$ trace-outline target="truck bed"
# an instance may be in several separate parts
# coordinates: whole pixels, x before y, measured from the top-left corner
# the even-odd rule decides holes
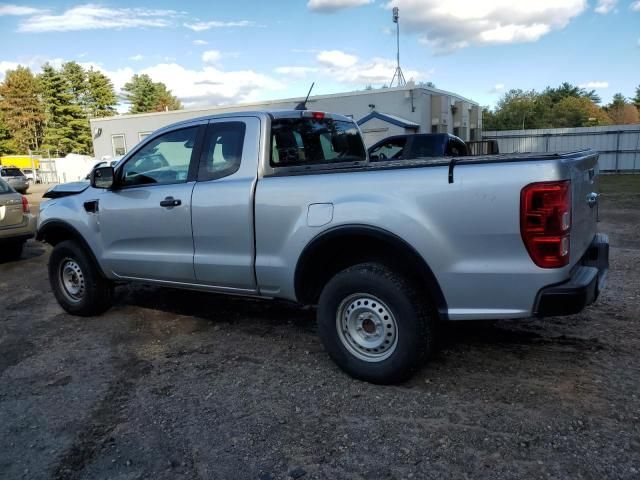
[[[436,157],[368,162],[348,162],[332,164],[309,165],[290,167],[280,167],[272,173],[264,176],[282,176],[346,172],[367,171],[444,166],[449,166],[449,176],[451,184],[454,167],[458,165],[505,163],[550,160],[570,160],[596,154],[593,150],[586,150],[546,153],[511,153],[458,157]]]

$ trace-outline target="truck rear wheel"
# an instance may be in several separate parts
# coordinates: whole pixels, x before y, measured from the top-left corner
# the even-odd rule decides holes
[[[426,301],[417,294],[414,287],[398,274],[380,264],[367,263],[353,266],[335,275],[322,290],[318,305],[318,321],[320,337],[328,353],[341,369],[355,378],[381,384],[397,383],[406,380],[419,368],[430,353],[434,344],[434,328],[435,317]]]
[[[73,241],[63,241],[55,246],[49,260],[49,278],[52,289],[57,300],[64,310],[73,315],[86,316],[100,315],[111,306],[113,295],[113,284],[102,276],[90,255],[78,244]]]

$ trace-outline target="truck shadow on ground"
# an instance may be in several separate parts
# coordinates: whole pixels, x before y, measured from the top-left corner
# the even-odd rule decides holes
[[[266,300],[139,285],[122,286],[117,290],[116,301],[117,305],[141,307],[181,316],[194,317],[205,321],[201,329],[206,330],[222,323],[243,330],[259,329],[264,336],[277,327],[282,334],[281,328],[313,335],[317,334],[315,308],[302,307],[291,302],[275,300]],[[434,356],[435,360],[447,358],[447,352],[501,352],[513,354],[521,358],[540,349],[540,354],[550,350],[578,355],[603,349],[604,345],[596,338],[585,338],[572,335],[575,319],[567,317],[544,322],[536,319],[520,320],[445,322],[440,324],[438,334],[438,347]]]

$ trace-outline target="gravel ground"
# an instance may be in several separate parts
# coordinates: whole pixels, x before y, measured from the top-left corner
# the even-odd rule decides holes
[[[353,380],[341,373],[325,355],[315,331],[314,312],[290,305],[147,287],[118,288],[116,306],[99,318],[83,319],[64,314],[49,291],[46,269],[49,247],[30,242],[22,260],[0,266],[0,479],[173,479],[177,478],[230,479],[328,478],[333,479],[470,478],[568,478],[575,479],[640,478],[640,336],[637,325],[640,309],[640,178],[611,177],[605,180],[600,230],[609,233],[612,245],[609,285],[597,303],[579,315],[541,320],[457,323],[445,326],[439,354],[406,385],[381,387]],[[629,186],[616,194],[618,183]]]

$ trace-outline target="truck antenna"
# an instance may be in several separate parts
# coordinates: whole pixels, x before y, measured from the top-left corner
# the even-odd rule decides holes
[[[315,84],[315,82],[312,82],[312,84],[304,101],[298,104],[295,108],[295,110],[307,110],[306,104],[309,98],[311,92]]]

